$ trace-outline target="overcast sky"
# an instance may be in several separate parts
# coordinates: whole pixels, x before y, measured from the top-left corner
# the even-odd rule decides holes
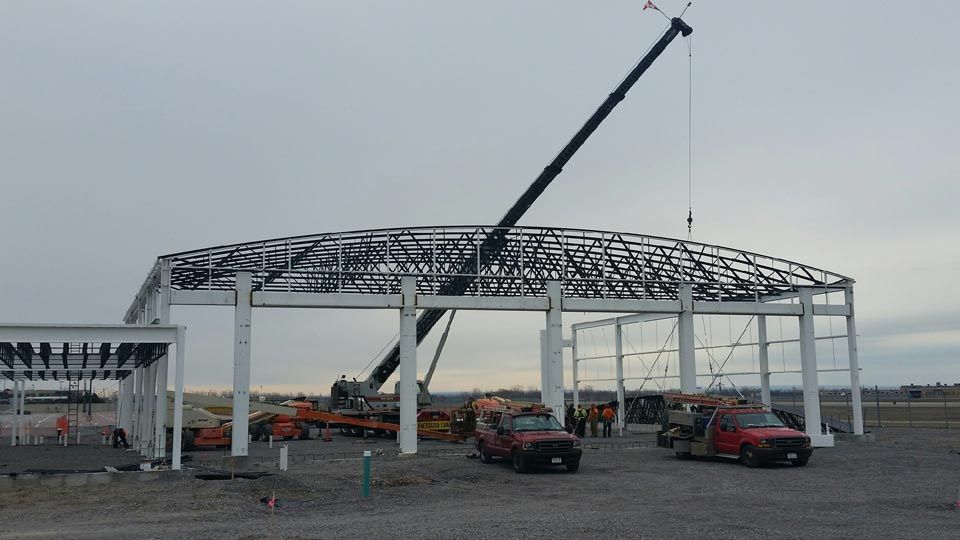
[[[0,322],[119,322],[156,255],[196,248],[282,236],[379,227],[494,223],[664,29],[666,21],[638,0],[593,2],[548,0],[468,2],[43,2],[0,1]],[[864,384],[960,382],[960,247],[958,127],[960,5],[955,2],[699,2],[684,17],[693,27],[693,169],[694,239],[795,260],[855,277]],[[687,200],[687,44],[677,39],[523,219],[522,224],[592,228],[684,237]],[[338,374],[356,375],[397,331],[397,314],[388,312],[257,310],[253,322],[253,384],[325,393]],[[463,313],[459,314],[432,387],[435,391],[539,384],[539,314]],[[189,327],[187,384],[194,388],[232,385],[232,309],[178,307],[172,319]],[[844,347],[819,346],[821,366],[833,363]],[[433,353],[436,334],[420,347],[421,372]],[[663,10],[676,14],[685,2],[660,0]],[[778,375],[774,384],[795,384],[799,377]],[[737,326],[724,318],[711,322],[719,329]],[[842,378],[826,374],[822,383],[842,383]],[[598,317],[567,315],[565,323]]]

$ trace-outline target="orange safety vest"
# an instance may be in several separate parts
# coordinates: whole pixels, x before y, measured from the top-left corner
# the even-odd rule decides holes
[[[66,415],[58,417],[56,423],[57,429],[63,432],[64,434],[68,432],[68,421]]]
[[[604,420],[611,421],[614,419],[615,414],[612,409],[613,408],[607,408],[603,410],[602,416]]]

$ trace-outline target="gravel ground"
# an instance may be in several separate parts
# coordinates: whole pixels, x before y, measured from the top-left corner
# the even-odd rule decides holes
[[[483,465],[466,457],[374,458],[372,497],[360,498],[361,462],[354,460],[296,463],[284,474],[253,480],[202,481],[187,472],[183,476],[169,475],[155,482],[74,488],[31,488],[0,494],[0,537],[279,538],[409,537],[414,538],[670,538],[682,535],[691,538],[958,538],[960,511],[952,509],[960,488],[960,432],[946,430],[884,430],[876,444],[839,443],[837,448],[817,450],[807,467],[778,466],[752,470],[730,462],[710,460],[679,461],[663,449],[588,449],[579,473],[549,470],[527,475],[515,475],[506,464]],[[273,515],[260,498],[275,493],[281,504]]]

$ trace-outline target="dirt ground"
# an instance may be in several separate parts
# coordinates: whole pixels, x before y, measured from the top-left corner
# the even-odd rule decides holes
[[[168,474],[152,482],[68,488],[33,487],[0,494],[0,538],[104,537],[109,538],[344,538],[348,537],[471,538],[670,538],[682,535],[689,538],[958,538],[960,511],[954,508],[960,487],[960,430],[887,429],[874,444],[839,443],[835,449],[818,449],[805,469],[786,465],[751,470],[732,462],[709,460],[681,461],[662,449],[588,449],[578,474],[554,469],[518,476],[505,464],[484,465],[465,456],[396,458],[374,457],[372,497],[360,498],[361,461],[349,460],[295,462],[288,472],[252,480],[201,480],[193,477],[197,470]],[[279,505],[272,513],[260,498],[276,494]]]

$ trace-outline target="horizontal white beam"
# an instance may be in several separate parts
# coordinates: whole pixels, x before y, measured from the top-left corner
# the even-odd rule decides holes
[[[844,304],[829,305],[823,304],[814,304],[814,315],[825,316],[850,316],[850,311],[849,306]]]
[[[583,330],[605,326],[611,326],[618,323],[622,325],[656,321],[673,318],[675,314],[663,314],[655,313],[653,314],[636,314],[584,322],[573,324],[572,327],[574,331]]]
[[[693,304],[693,312],[699,314],[736,315],[761,315],[784,316],[798,316],[802,315],[802,306],[798,304],[743,302],[715,302],[695,301]]]
[[[308,308],[328,308],[385,309],[402,307],[402,294],[387,294],[381,295],[346,293],[332,294],[289,292],[261,292],[252,292],[252,307]]]
[[[443,309],[521,311],[545,311],[549,309],[549,300],[545,297],[499,297],[445,296],[419,295],[416,300],[418,309]]]
[[[236,303],[236,290],[171,290],[170,301],[170,305],[207,305],[234,306]]]
[[[97,342],[120,343],[175,343],[177,339],[177,325],[76,325],[54,324],[16,324],[0,323],[0,342],[63,343]]]
[[[596,299],[562,298],[562,310],[569,312],[598,312],[643,313],[678,314],[681,310],[680,301],[613,299]]]

